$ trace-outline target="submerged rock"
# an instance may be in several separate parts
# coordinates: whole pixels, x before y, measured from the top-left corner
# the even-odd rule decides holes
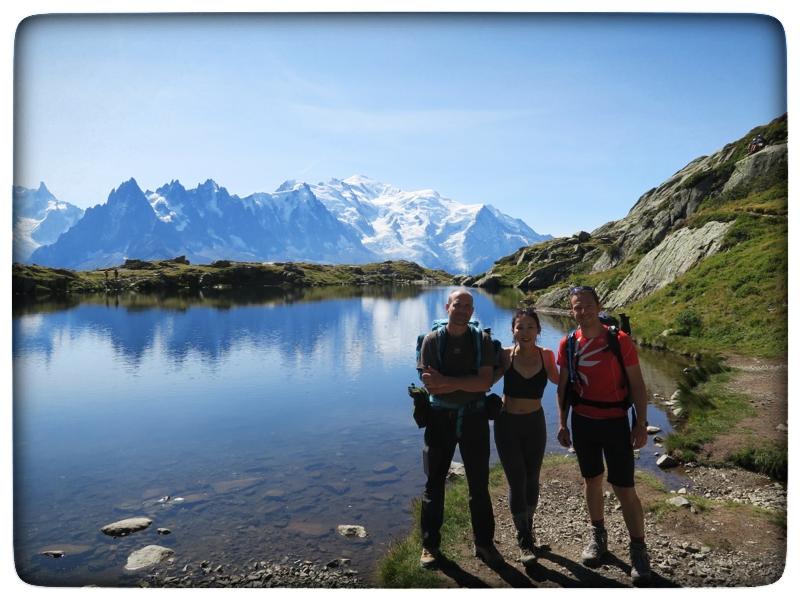
[[[287,530],[305,537],[318,538],[328,535],[333,529],[329,526],[321,523],[300,521],[291,521],[287,526]]]
[[[393,483],[399,481],[400,479],[399,475],[395,474],[387,473],[378,474],[365,478],[364,481],[367,485],[375,486],[379,485],[383,485],[389,483]]]
[[[372,469],[374,473],[382,474],[397,471],[397,467],[392,463],[388,462],[384,462],[377,465]]]
[[[134,551],[128,558],[125,569],[130,571],[137,570],[157,564],[166,559],[174,554],[173,550],[165,547],[154,545],[149,545],[141,549]]]
[[[216,493],[222,494],[227,493],[241,491],[253,487],[263,480],[260,478],[245,478],[235,480],[223,481],[212,484],[212,487]]]
[[[338,533],[345,537],[351,537],[366,538],[367,534],[366,530],[363,526],[357,525],[339,525],[337,528]]]
[[[285,491],[281,489],[272,489],[265,491],[261,498],[268,500],[279,500],[283,499],[286,495]]]
[[[350,490],[350,484],[343,482],[329,482],[324,485],[324,489],[338,495],[342,495]]]
[[[77,556],[88,552],[94,550],[94,546],[74,544],[60,544],[56,545],[51,545],[41,550],[39,554],[53,558],[60,558],[66,556]]]
[[[144,530],[152,524],[152,519],[145,517],[137,517],[122,520],[107,525],[101,528],[101,532],[112,537],[122,537],[138,531]]]

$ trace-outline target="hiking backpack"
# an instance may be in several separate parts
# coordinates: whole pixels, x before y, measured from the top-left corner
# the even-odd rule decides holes
[[[413,383],[409,388],[409,393],[415,402],[415,408],[414,417],[419,427],[424,427],[427,420],[427,410],[431,409],[458,410],[457,432],[460,436],[463,415],[469,410],[485,410],[485,400],[483,399],[470,406],[448,403],[427,392],[424,388],[417,388]],[[502,348],[501,342],[491,337],[491,328],[481,328],[479,321],[473,319],[469,321],[468,326],[472,336],[475,350],[475,372],[479,370],[482,360],[483,333],[485,333],[490,337],[495,354]],[[446,345],[446,327],[449,319],[435,319],[432,324],[431,331],[436,332],[437,369],[441,369]],[[417,336],[416,353],[417,365],[420,359],[422,345],[427,333],[422,333]],[[427,397],[428,403],[422,402],[422,393],[423,389]],[[421,369],[417,370],[421,376]]]
[[[570,330],[567,339],[567,360],[569,376],[568,396],[570,405],[584,404],[590,406],[603,409],[620,408],[629,409],[632,405],[630,398],[630,388],[619,341],[619,328],[612,325],[607,328],[607,349],[614,353],[620,365],[628,392],[628,396],[624,400],[616,402],[603,402],[585,399],[579,396],[574,389],[574,384],[577,379],[577,329]]]

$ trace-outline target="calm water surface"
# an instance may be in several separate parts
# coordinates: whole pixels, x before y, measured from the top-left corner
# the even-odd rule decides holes
[[[354,568],[367,578],[393,539],[405,535],[411,526],[410,504],[425,484],[421,466],[422,431],[414,425],[406,386],[416,379],[414,352],[417,333],[428,330],[433,319],[443,317],[447,288],[317,291],[296,295],[216,296],[188,299],[155,297],[91,298],[73,306],[39,305],[15,311],[13,322],[14,392],[15,553],[18,570],[28,582],[50,585],[133,584],[142,577],[123,572],[128,554],[148,543],[174,548],[177,564],[295,558],[325,561],[350,556]],[[510,320],[515,294],[492,297],[476,293],[476,315],[506,346],[511,342]],[[682,365],[660,354],[639,351],[649,391],[670,396]],[[104,524],[133,516],[150,516],[154,525],[127,538],[113,539],[98,532]],[[556,441],[555,387],[549,384],[545,393],[549,452],[564,453]],[[541,344],[555,349],[570,323],[543,315]],[[335,532],[338,524],[362,524],[370,534],[365,540],[346,539]],[[639,468],[656,469],[652,438],[638,460]],[[669,421],[660,409],[650,406],[649,422],[670,431]],[[67,556],[56,560],[39,555],[45,549],[63,549]],[[172,535],[158,536],[158,527],[170,528]]]

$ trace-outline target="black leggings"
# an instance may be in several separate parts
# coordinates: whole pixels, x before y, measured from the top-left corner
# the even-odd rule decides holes
[[[535,412],[526,414],[510,414],[502,411],[494,423],[494,434],[496,447],[509,485],[509,504],[512,515],[526,513],[529,507],[534,511],[538,504],[539,492],[539,478],[546,445],[546,428],[544,412],[541,408]]]

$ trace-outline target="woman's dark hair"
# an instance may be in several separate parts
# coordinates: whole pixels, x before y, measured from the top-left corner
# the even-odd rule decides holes
[[[512,331],[515,326],[517,320],[525,316],[533,318],[537,324],[537,333],[541,333],[541,326],[539,318],[533,307],[525,307],[517,309],[512,318]]]

